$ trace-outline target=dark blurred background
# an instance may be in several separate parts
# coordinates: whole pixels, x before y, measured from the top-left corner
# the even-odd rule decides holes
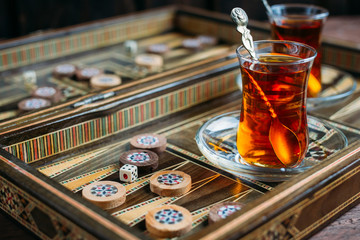
[[[161,0],[62,0],[0,0],[0,41],[3,40],[36,33],[40,31],[46,31],[77,24],[101,19],[153,8],[175,4],[181,4],[229,14],[233,7],[241,7],[246,11],[251,19],[262,20],[266,20],[265,8],[260,0]],[[325,7],[329,10],[330,16],[347,15],[360,15],[360,0],[290,0],[286,1],[276,0],[269,0],[270,5],[281,3],[309,3]]]

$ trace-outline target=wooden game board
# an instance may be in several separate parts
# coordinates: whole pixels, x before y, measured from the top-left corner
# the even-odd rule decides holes
[[[231,22],[222,16],[209,17],[201,12],[173,7],[118,19],[114,19],[99,26],[84,26],[68,30],[69,35],[48,36],[41,39],[43,44],[60,44],[52,54],[42,54],[41,50],[34,55],[29,66],[22,57],[17,61],[2,63],[3,77],[10,85],[20,79],[24,71],[36,69],[40,80],[76,89],[74,95],[64,102],[50,108],[31,113],[0,123],[1,144],[0,155],[0,206],[2,210],[39,237],[45,239],[62,238],[151,239],[143,223],[146,212],[156,206],[173,203],[187,208],[192,214],[192,230],[181,238],[188,239],[217,239],[235,238],[262,239],[279,237],[288,238],[305,238],[322,227],[334,217],[359,201],[360,155],[359,141],[360,130],[345,124],[323,119],[344,132],[349,142],[349,147],[333,154],[313,168],[284,183],[269,183],[231,174],[216,167],[201,154],[194,139],[197,130],[204,122],[219,114],[241,109],[241,95],[235,80],[239,72],[233,48],[236,32]],[[119,155],[129,149],[129,141],[132,136],[145,132],[162,133],[168,140],[166,150],[160,157],[159,169],[174,169],[183,171],[192,176],[192,189],[180,197],[160,197],[149,190],[149,177],[154,173],[142,174],[134,183],[124,184],[127,191],[127,200],[125,204],[109,211],[102,210],[82,198],[81,191],[86,185],[99,180],[110,180],[119,181]],[[112,72],[120,71],[125,80],[124,84],[111,89],[95,92],[71,79],[57,80],[50,75],[54,66],[63,60],[81,64],[101,66]],[[126,39],[138,39],[141,48],[152,42],[167,41],[175,46],[162,72],[145,74],[135,71],[133,61],[123,54],[122,43]],[[220,45],[190,55],[185,49],[176,49],[179,39],[198,34],[211,34],[220,38]],[[225,220],[212,226],[208,224],[208,213],[211,206],[226,201],[236,201],[246,206]],[[37,41],[33,41],[22,50],[36,53]],[[72,38],[81,40],[84,44],[73,49],[70,43]],[[254,36],[259,37],[268,34],[254,27]],[[12,52],[10,44],[2,51]]]

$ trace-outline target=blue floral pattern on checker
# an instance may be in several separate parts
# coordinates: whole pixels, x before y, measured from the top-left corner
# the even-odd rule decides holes
[[[232,214],[237,211],[240,210],[240,206],[232,205],[227,205],[220,207],[217,213],[220,217],[224,219]]]
[[[164,224],[175,224],[181,222],[184,218],[183,214],[180,212],[176,210],[172,209],[162,209],[156,213],[154,217],[157,222]]]
[[[115,186],[107,184],[99,184],[101,185],[97,185],[91,188],[91,194],[92,194],[98,197],[108,197],[113,195],[117,193],[118,191],[118,190]]]
[[[150,157],[148,153],[144,152],[134,152],[136,153],[132,153],[128,155],[127,154],[127,159],[128,161],[138,163],[148,161],[150,160]]]
[[[179,184],[183,181],[183,177],[179,175],[171,173],[169,174],[165,174],[158,176],[157,181],[162,184],[169,185],[175,185]]]
[[[137,139],[137,141],[138,143],[146,146],[151,146],[159,143],[159,141],[157,137],[151,136],[142,136]]]

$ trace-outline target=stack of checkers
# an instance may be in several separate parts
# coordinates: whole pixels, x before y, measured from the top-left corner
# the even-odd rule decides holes
[[[125,187],[121,184],[117,182],[111,181],[100,181],[87,185],[82,191],[82,195],[85,199],[101,208],[105,210],[115,208],[119,206],[125,202],[126,198],[126,191]]]
[[[143,149],[150,150],[158,154],[160,154],[165,151],[166,147],[167,141],[165,137],[161,135],[152,133],[143,133],[145,134],[140,134],[133,137],[132,137],[130,141],[130,145],[132,149]]]
[[[81,67],[81,68],[73,64],[68,63],[64,63],[56,66],[53,71],[53,75],[58,78],[66,77],[71,78],[75,76],[77,81],[89,81],[91,78],[104,73],[105,72],[101,69],[94,67]],[[116,79],[114,82],[113,80],[109,81],[102,81],[94,80],[94,84],[93,84],[95,88],[105,88],[108,86],[102,86],[104,85],[108,85],[110,84],[111,86],[118,85],[122,82],[121,81],[116,75]],[[113,76],[112,76],[108,78],[113,78]]]
[[[123,165],[128,164],[137,166],[139,170],[139,172],[151,172],[157,169],[159,163],[159,159],[157,154],[156,153],[149,150],[138,149],[134,149],[134,150],[127,151],[120,155],[120,163]]]
[[[149,233],[154,236],[160,238],[169,238],[178,237],[186,233],[191,230],[192,222],[192,215],[188,210],[183,207],[175,205],[163,205],[165,206],[158,207],[149,211],[145,218],[146,227]]]

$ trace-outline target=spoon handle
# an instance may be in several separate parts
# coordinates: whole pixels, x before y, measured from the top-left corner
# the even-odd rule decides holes
[[[242,34],[242,41],[245,48],[249,53],[252,59],[257,60],[258,60],[255,53],[253,39],[250,33],[250,31],[247,27],[248,21],[248,17],[244,10],[240,8],[234,8],[231,12],[231,17],[233,21],[237,24],[237,31]]]
[[[244,46],[248,51],[252,59],[253,58],[254,60],[258,60],[258,59],[255,52],[254,48],[254,44],[253,39],[250,33],[250,29],[249,31],[246,27],[242,35],[242,41]]]
[[[273,14],[272,15],[272,10],[270,6],[267,1],[268,0],[262,0],[263,3],[269,15],[272,16]]]

